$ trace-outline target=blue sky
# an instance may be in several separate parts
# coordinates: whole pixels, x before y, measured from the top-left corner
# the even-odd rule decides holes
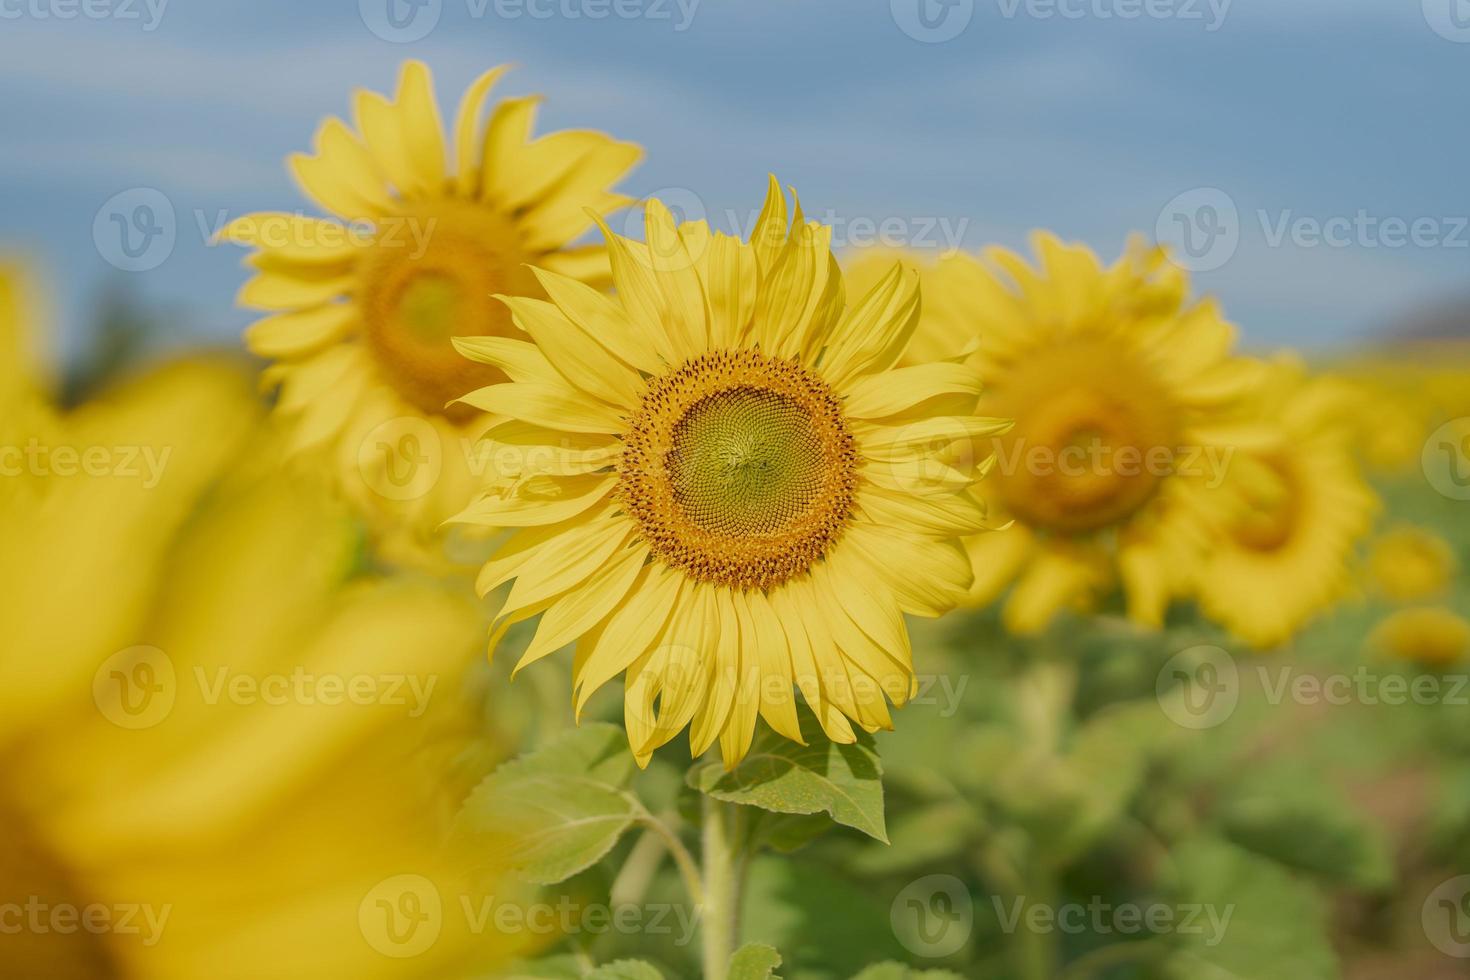
[[[918,0],[411,0],[259,0],[0,0],[0,185],[4,206],[0,245],[37,255],[55,291],[73,345],[90,300],[107,280],[123,278],[150,300],[184,312],[193,337],[230,342],[252,316],[233,307],[241,252],[204,244],[219,215],[306,206],[283,167],[326,114],[346,115],[353,87],[389,88],[400,60],[417,56],[433,66],[445,107],[480,70],[503,61],[519,64],[503,91],[546,93],[541,128],[596,127],[644,144],[649,155],[624,188],[696,202],[716,224],[743,227],[770,170],[798,188],[810,213],[839,223],[838,239],[858,242],[880,224],[916,243],[1023,246],[1029,230],[1045,226],[1112,256],[1132,231],[1217,228],[1225,244],[1198,258],[1198,278],[1254,345],[1346,345],[1412,311],[1470,293],[1470,141],[1463,104],[1470,81],[1470,3],[1465,0],[955,0],[921,0],[945,41],[919,40]],[[94,221],[111,197],[150,187],[175,211],[175,243],[149,271],[119,272],[94,242]],[[421,39],[402,44],[380,38],[389,1]]]

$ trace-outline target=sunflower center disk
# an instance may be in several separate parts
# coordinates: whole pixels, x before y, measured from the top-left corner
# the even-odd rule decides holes
[[[1150,502],[1172,469],[1178,441],[1171,402],[1149,375],[1110,349],[1081,346],[1040,356],[1015,371],[1004,387],[990,392],[981,413],[1018,419],[1015,428],[1004,437],[998,454],[997,487],[1009,511],[1033,527],[1069,535],[1093,533],[1124,522]]]
[[[826,552],[850,515],[856,483],[857,453],[836,398],[826,384],[794,362],[768,358],[753,350],[704,354],[652,383],[627,436],[620,469],[619,497],[641,528],[656,557],[700,580],[742,589],[771,587],[805,571]]]
[[[461,420],[474,412],[461,406],[446,408],[447,403],[478,387],[506,380],[500,370],[464,359],[452,346],[452,337],[516,335],[508,310],[493,294],[541,295],[533,275],[525,267],[514,226],[496,212],[468,202],[446,201],[408,213],[383,219],[377,227],[375,242],[359,264],[357,293],[362,312],[366,342],[388,380],[407,401],[422,411]]]

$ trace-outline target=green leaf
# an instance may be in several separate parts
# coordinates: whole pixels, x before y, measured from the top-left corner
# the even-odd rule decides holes
[[[550,884],[560,882],[599,861],[634,821],[640,806],[625,789],[635,766],[621,729],[614,725],[596,724],[565,732],[539,751],[503,764],[470,794],[456,821],[456,833],[475,842],[489,867],[509,868],[533,883]]]
[[[855,980],[964,980],[960,975],[946,970],[917,970],[897,962],[886,962],[868,967],[852,979]]]
[[[1163,964],[1166,977],[1184,980],[1335,980],[1341,973],[1327,933],[1327,908],[1323,895],[1279,865],[1217,838],[1202,837],[1180,843],[1174,853],[1182,884],[1181,918],[1173,931],[1181,946]],[[1190,924],[1183,918],[1197,907],[1200,912]]]
[[[726,773],[718,760],[700,762],[690,769],[686,779],[690,786],[717,799],[785,814],[827,813],[834,821],[861,831],[886,843],[881,765],[870,736],[860,735],[857,744],[841,745],[828,740],[810,713],[802,712],[802,734],[808,745],[803,746],[769,731],[762,732],[745,759],[732,771]]]
[[[663,974],[656,968],[644,961],[620,960],[599,967],[587,974],[584,980],[664,980]]]
[[[731,958],[727,980],[781,980],[772,973],[783,962],[780,954],[772,947],[757,943],[749,943],[736,952]]]
[[[504,975],[503,980],[582,980],[583,968],[574,955],[558,955],[532,961],[517,962]]]
[[[1316,873],[1331,880],[1366,889],[1379,889],[1391,884],[1394,873],[1392,858],[1383,835],[1336,792],[1320,785],[1269,795],[1254,795],[1229,802],[1222,815],[1226,836],[1236,843],[1283,864]]]

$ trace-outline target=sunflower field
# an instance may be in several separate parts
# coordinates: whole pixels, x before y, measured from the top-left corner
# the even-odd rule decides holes
[[[0,232],[0,977],[27,980],[440,980],[1437,980],[1470,975],[1470,314],[1454,195],[1431,163],[1385,157],[1303,71],[1279,93],[1196,94],[1187,114],[1160,92],[1118,101],[1133,56],[1282,71],[1254,13],[1192,0],[918,0],[701,10],[700,0],[429,0],[169,11],[168,0],[0,3],[0,71],[33,100],[6,110],[7,225]],[[1192,160],[1237,113],[1277,126],[1314,99],[1317,139],[1358,140],[1357,189],[1417,186],[1395,207],[1310,219],[1247,190],[1264,177],[1243,159],[1199,165],[1195,189],[1154,176],[1160,153]],[[1428,0],[1422,12],[1337,27],[1347,49],[1390,52],[1405,93],[1465,69],[1465,19]],[[1282,149],[1275,184],[1316,202],[1333,179]],[[975,85],[951,105],[893,81],[893,73]],[[932,149],[992,123],[1000,134],[971,160]],[[1412,124],[1365,95],[1356,106],[1395,140]],[[977,196],[967,171],[994,165],[1012,184]],[[1387,323],[1377,298],[1398,285],[1413,294]],[[287,180],[253,178],[259,156],[282,159]],[[1110,200],[1074,234],[1067,209]],[[844,88],[862,107],[807,111]]]

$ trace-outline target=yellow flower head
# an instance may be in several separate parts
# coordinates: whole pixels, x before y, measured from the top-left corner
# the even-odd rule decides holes
[[[493,294],[542,296],[527,262],[600,286],[607,281],[607,258],[602,247],[567,247],[593,223],[588,213],[624,206],[629,199],[608,189],[642,156],[639,148],[594,131],[566,131],[530,139],[538,97],[512,98],[498,103],[482,131],[481,119],[489,94],[505,68],[488,71],[467,90],[456,114],[453,145],[447,147],[427,67],[410,61],[402,69],[395,100],[360,90],[355,99],[356,131],[337,118],[327,118],[317,133],[315,155],[295,154],[290,167],[306,194],[339,219],[323,220],[278,212],[247,215],[229,224],[219,237],[258,249],[247,261],[257,274],[240,291],[240,303],[273,312],[246,333],[251,351],[276,362],[266,377],[280,386],[280,411],[294,420],[294,445],[324,450],[345,489],[395,543],[430,545],[441,523],[471,498],[482,465],[468,450],[490,421],[454,401],[465,392],[505,378],[497,368],[467,361],[453,350],[453,337],[514,335],[509,313]]]
[[[747,753],[758,715],[783,736],[801,741],[793,684],[834,741],[852,741],[854,724],[869,731],[891,726],[887,702],[903,704],[916,684],[903,614],[937,615],[964,597],[971,574],[957,537],[981,529],[985,511],[970,489],[978,474],[976,443],[1007,426],[972,414],[980,383],[973,370],[951,362],[898,366],[918,321],[916,277],[896,266],[861,300],[847,305],[827,228],[793,215],[775,180],[749,244],[693,222],[679,227],[657,200],[646,205],[646,244],[607,233],[617,291],[616,301],[548,269],[535,271],[550,300],[506,298],[528,341],[495,337],[460,340],[460,350],[512,378],[472,393],[465,401],[506,420],[490,430],[491,455],[508,478],[461,515],[468,522],[521,528],[482,570],[482,592],[514,579],[496,628],[542,614],[521,667],[575,641],[575,702],[579,713],[594,690],[623,672],[627,733],[639,763],[688,725],[695,756],[718,740],[727,766]]]
[[[1373,541],[1368,560],[1368,575],[1373,586],[1381,595],[1396,601],[1411,601],[1429,598],[1443,593],[1458,567],[1453,551],[1444,539],[1426,530],[1408,525],[1400,525],[1384,532]]]
[[[426,756],[423,734],[467,722],[451,694],[421,697],[416,718],[403,697],[348,697],[355,678],[430,678],[455,676],[473,655],[484,626],[474,602],[424,582],[369,580],[356,575],[359,531],[343,507],[316,480],[286,478],[259,427],[259,405],[243,366],[206,358],[172,363],[110,388],[106,396],[62,411],[30,364],[0,357],[0,419],[15,406],[7,392],[30,390],[48,425],[26,431],[39,451],[70,449],[96,464],[89,470],[37,452],[17,462],[24,473],[0,478],[0,617],[6,625],[6,655],[0,658],[0,893],[30,921],[76,924],[76,928],[0,929],[0,973],[8,977],[255,980],[346,976],[371,980],[468,975],[506,957],[511,938],[471,934],[454,915],[419,931],[415,947],[400,921],[392,934],[377,903],[400,903],[411,889],[453,902],[454,866],[466,859],[445,854],[432,824],[440,816],[448,768]],[[0,269],[0,349],[31,347],[38,327],[9,300],[25,287]],[[106,929],[77,926],[99,914]]]
[[[1470,652],[1470,623],[1450,610],[1440,607],[1403,609],[1388,616],[1375,627],[1368,639],[1369,646],[1383,653],[1431,668],[1439,668],[1451,666],[1465,659]]]
[[[1160,251],[1136,244],[1114,265],[1104,269],[1090,250],[1040,233],[1034,240],[1038,266],[997,247],[976,258],[962,254],[944,259],[924,271],[925,316],[919,332],[924,349],[964,359],[979,370],[986,388],[978,412],[1017,420],[1014,430],[996,440],[997,472],[983,486],[998,521],[1015,521],[1011,528],[967,541],[976,576],[971,602],[989,602],[1014,583],[1003,613],[1007,628],[1024,633],[1043,628],[1060,608],[1086,607],[1121,578],[1132,619],[1157,626],[1171,597],[1179,593],[1218,501],[1212,489],[1228,466],[1235,435],[1224,423],[1260,377],[1256,363],[1232,355],[1234,332],[1211,301],[1189,302],[1187,278]]]
[[[1246,641],[1262,649],[1285,642],[1302,625],[1340,599],[1351,585],[1350,569],[1355,546],[1370,528],[1379,504],[1360,474],[1351,439],[1352,389],[1331,378],[1308,378],[1299,364],[1284,360],[1273,363],[1270,378],[1250,404],[1248,419],[1277,427],[1282,437],[1275,446],[1240,452],[1230,473],[1230,487],[1239,492],[1233,514],[1211,541],[1207,560],[1197,568],[1197,597],[1204,612]]]

